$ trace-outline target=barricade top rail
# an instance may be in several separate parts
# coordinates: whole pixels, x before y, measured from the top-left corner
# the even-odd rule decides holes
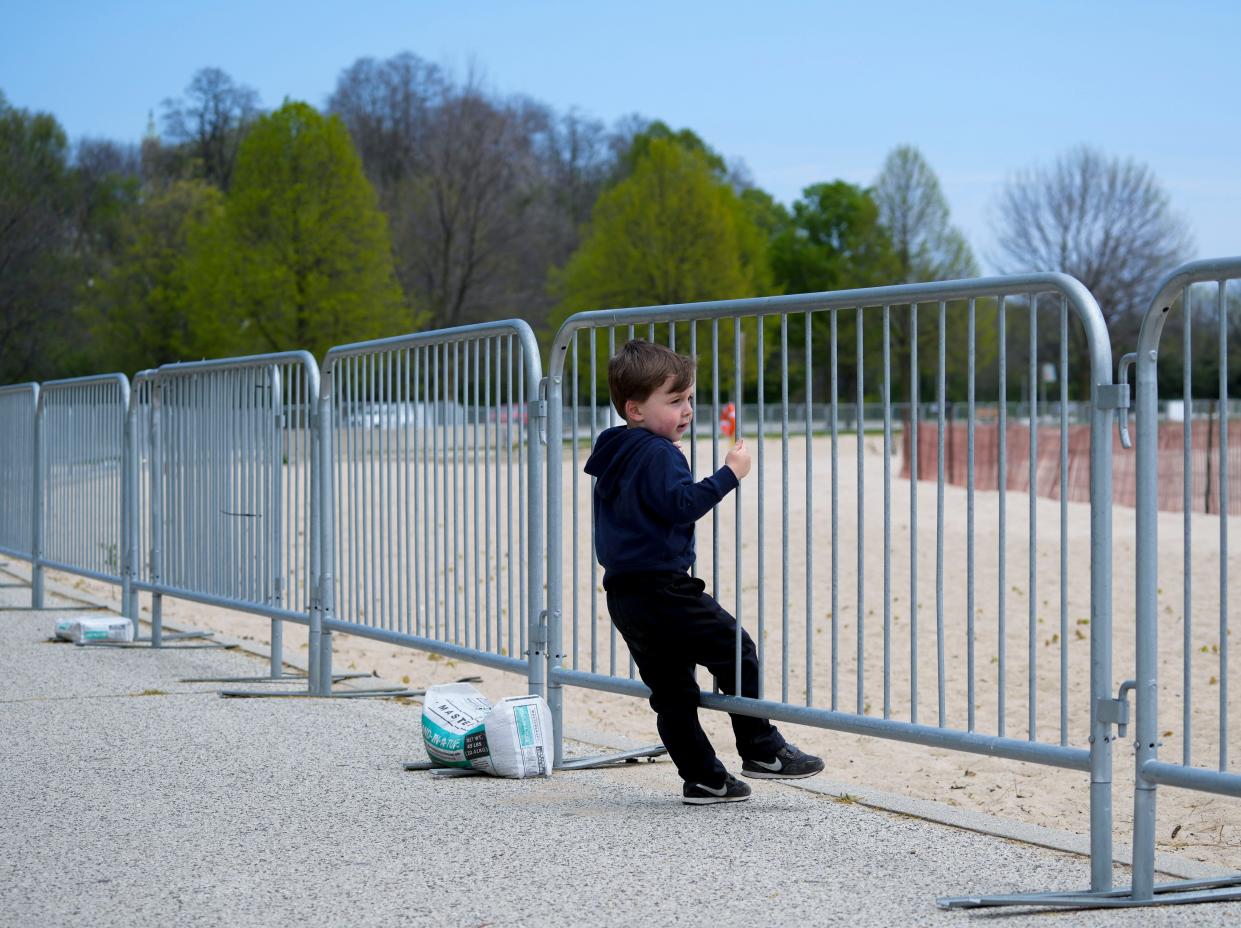
[[[35,382],[27,382],[22,383],[0,386],[0,395],[12,393],[28,392],[32,394],[36,401],[39,390],[39,384]]]
[[[1152,300],[1143,317],[1138,342],[1138,355],[1153,350],[1157,350],[1162,330],[1172,304],[1185,288],[1195,283],[1216,282],[1241,278],[1241,256],[1197,260],[1185,263],[1168,273],[1161,281]]]
[[[500,335],[516,335],[519,339],[528,366],[527,375],[536,382],[542,377],[540,354],[533,331],[523,319],[512,319],[487,322],[376,339],[333,347],[325,354],[323,369],[325,378],[329,375],[336,363],[344,358],[383,351],[434,344],[457,343],[479,338]]]
[[[1111,348],[1105,322],[1093,296],[1082,283],[1069,275],[1057,272],[1036,273],[798,294],[653,306],[584,311],[574,314],[561,325],[553,342],[548,373],[553,379],[560,376],[573,334],[583,329],[625,325],[638,322],[664,323],[738,316],[770,315],[783,313],[934,302],[1058,292],[1066,298],[1085,330],[1095,376],[1111,377]]]
[[[153,382],[157,374],[157,369],[145,369],[135,374],[131,381],[131,388],[130,401],[128,407],[127,416],[133,416],[142,402],[142,392],[139,388],[144,385]]]
[[[275,364],[301,363],[307,374],[312,399],[318,397],[320,381],[320,368],[314,356],[307,349],[189,362],[174,362],[160,366],[155,372],[156,380],[219,370],[237,370]]]
[[[86,376],[48,381],[41,384],[38,391],[38,408],[41,410],[49,399],[48,395],[79,387],[106,385],[114,382],[120,390],[122,407],[128,409],[130,402],[130,382],[124,373],[114,373]]]

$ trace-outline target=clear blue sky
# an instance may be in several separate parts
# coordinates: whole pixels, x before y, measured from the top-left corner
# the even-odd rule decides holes
[[[267,108],[289,97],[322,105],[342,70],[363,55],[381,58],[406,50],[462,74],[473,61],[496,93],[523,93],[561,110],[573,107],[608,122],[632,112],[694,130],[727,158],[744,160],[757,184],[787,204],[809,183],[840,178],[864,185],[873,181],[888,150],[901,143],[917,144],[938,174],[954,216],[988,267],[990,205],[998,188],[1014,171],[1048,161],[1079,142],[1146,163],[1155,171],[1194,233],[1199,257],[1241,253],[1241,5],[1234,1],[1161,3],[1088,0],[1032,2],[732,2],[507,2],[437,3],[393,0],[236,2],[86,2],[5,0],[0,29],[0,89],[15,106],[54,113],[73,139],[85,135],[137,141],[162,98],[180,96],[196,69],[215,65],[256,90]]]

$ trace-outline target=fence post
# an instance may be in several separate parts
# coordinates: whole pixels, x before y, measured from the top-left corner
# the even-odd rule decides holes
[[[322,396],[316,398],[313,409],[307,411],[307,424],[310,430],[311,461],[310,466],[309,537],[309,556],[310,568],[308,612],[308,694],[318,695],[318,649],[320,642],[323,602],[321,589],[324,539],[322,535],[323,481],[320,424],[324,414]]]
[[[334,387],[334,368],[329,363],[322,376],[317,418],[318,446],[318,494],[319,580],[318,609],[312,609],[310,632],[310,691],[317,696],[329,696],[332,686],[332,638],[330,629],[323,628],[323,619],[332,617],[334,606],[334,504],[331,474],[332,434],[332,394]]]
[[[121,541],[121,570],[122,578],[121,613],[132,621],[135,639],[137,637],[139,619],[137,605],[137,595],[133,586],[136,577],[137,551],[137,480],[136,473],[138,457],[136,433],[133,422],[133,409],[139,388],[135,385],[134,394],[124,411],[122,446]]]
[[[44,530],[43,521],[43,437],[42,420],[44,405],[43,390],[39,390],[36,401],[34,423],[33,462],[32,480],[33,486],[32,498],[31,593],[31,604],[33,609],[42,609],[44,605],[44,575],[41,563]]]
[[[1112,885],[1112,722],[1100,719],[1100,705],[1112,699],[1112,603],[1112,431],[1114,412],[1110,405],[1100,401],[1099,388],[1112,382],[1110,352],[1105,345],[1100,353],[1106,353],[1106,365],[1095,365],[1093,372],[1094,387],[1090,476],[1091,490],[1091,692],[1090,721],[1091,794],[1090,798],[1091,890],[1098,893],[1110,890]]]
[[[544,491],[541,469],[543,451],[541,444],[551,444],[547,429],[547,378],[542,378],[537,385],[535,397],[529,402],[527,451],[528,457],[528,545],[529,557],[528,572],[529,620],[528,677],[529,693],[547,697],[547,672],[552,650],[559,651],[558,639],[549,636],[549,600],[543,593],[543,527]],[[560,758],[559,727],[557,723],[556,760]],[[550,507],[551,495],[548,491],[547,498]]]
[[[150,503],[151,583],[155,586],[162,584],[164,578],[163,563],[163,532],[165,480],[163,470],[163,439],[161,426],[162,388],[161,381],[157,375],[151,382],[150,405]],[[162,594],[154,591],[151,595],[151,647],[162,647]]]
[[[267,371],[272,400],[270,431],[267,438],[271,472],[268,476],[268,487],[266,492],[270,494],[270,504],[266,509],[267,523],[265,537],[271,552],[270,575],[264,579],[268,590],[265,598],[278,608],[284,606],[282,547],[280,543],[283,516],[282,493],[285,457],[281,425],[285,412],[283,389],[284,385],[278,364],[271,364]],[[277,680],[283,678],[283,621],[273,617],[270,621],[269,665],[271,678]]]
[[[1156,759],[1157,727],[1157,626],[1156,609],[1158,573],[1157,536],[1157,408],[1158,396],[1156,351],[1140,347],[1137,360],[1136,415],[1136,531],[1137,547],[1135,568],[1136,670],[1135,742],[1136,756],[1131,897],[1136,901],[1150,901],[1153,897],[1154,876],[1156,785],[1144,777],[1144,762]]]
[[[553,720],[554,738],[554,765],[559,766],[563,761],[563,686],[555,675],[564,661],[560,654],[562,599],[562,508],[563,480],[561,456],[563,417],[560,376],[551,372],[564,370],[555,358],[549,358],[549,375],[546,380],[547,414],[547,593],[546,633],[554,651],[549,656],[547,690],[547,699]]]

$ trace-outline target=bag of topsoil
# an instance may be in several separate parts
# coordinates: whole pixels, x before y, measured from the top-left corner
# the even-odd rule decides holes
[[[133,624],[128,618],[112,616],[82,616],[62,619],[56,621],[54,636],[59,639],[82,643],[109,642],[130,642],[134,641]]]
[[[431,761],[440,766],[473,769],[499,777],[522,778],[551,775],[551,716],[545,701],[539,696],[508,697],[494,707],[473,685],[456,683],[432,686],[426,692],[422,718],[424,744]]]

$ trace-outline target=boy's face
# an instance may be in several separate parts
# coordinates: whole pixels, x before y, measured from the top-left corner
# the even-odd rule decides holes
[[[688,428],[693,417],[693,406],[692,402],[694,387],[692,383],[686,389],[675,392],[671,389],[674,377],[670,377],[644,401],[628,400],[626,406],[628,427],[640,427],[677,443]]]

